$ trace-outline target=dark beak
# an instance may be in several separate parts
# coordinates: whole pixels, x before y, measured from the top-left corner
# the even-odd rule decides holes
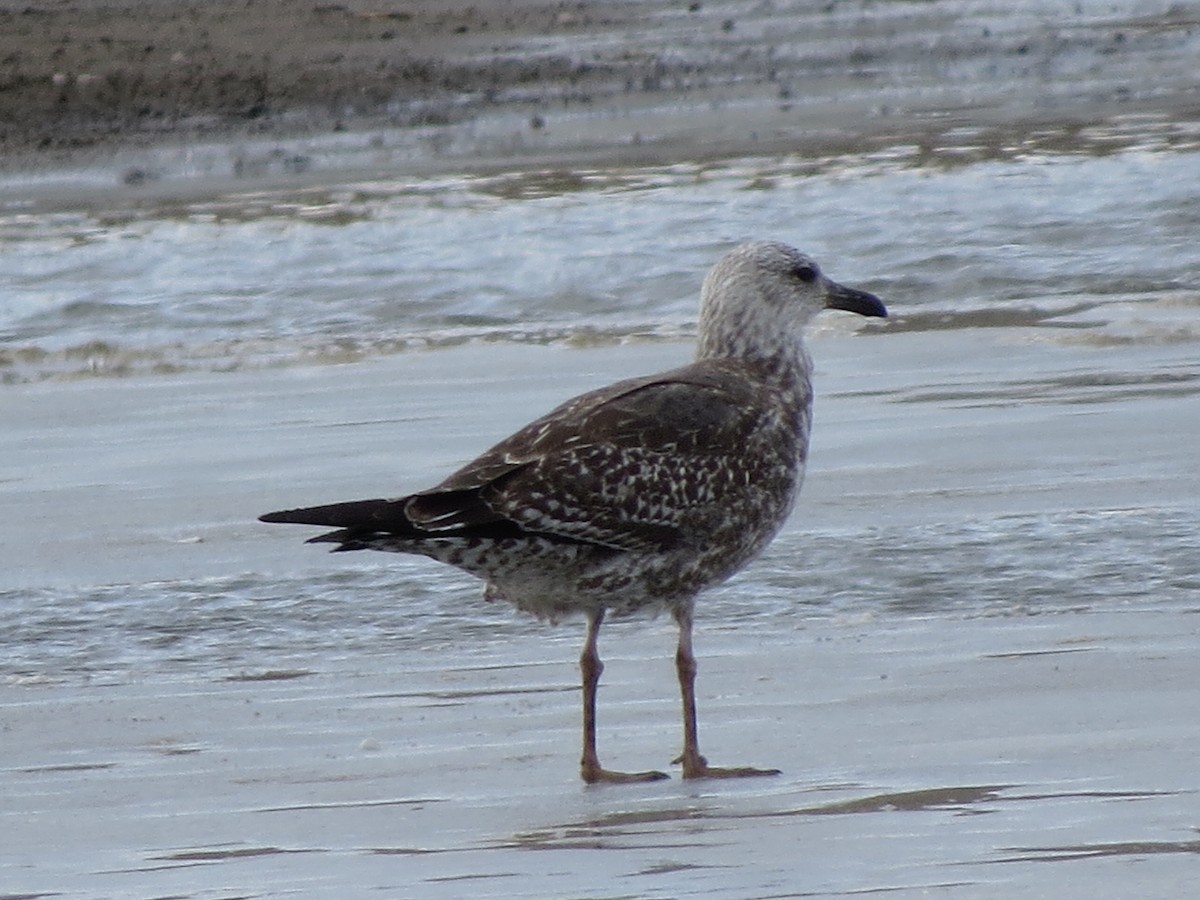
[[[871,293],[848,287],[829,281],[827,289],[826,302],[826,308],[847,311],[870,317],[887,317],[887,311],[880,299]]]

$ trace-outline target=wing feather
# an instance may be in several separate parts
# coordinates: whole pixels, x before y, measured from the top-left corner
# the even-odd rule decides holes
[[[268,514],[263,520],[330,525],[343,530],[315,538],[360,547],[373,535],[423,538],[455,535],[493,537],[528,534],[622,550],[670,549],[679,539],[693,512],[718,502],[720,496],[747,484],[743,449],[766,428],[796,429],[756,379],[748,377],[735,361],[711,359],[656,376],[631,379],[573,398],[505,439],[428,491],[392,500],[361,501]]]

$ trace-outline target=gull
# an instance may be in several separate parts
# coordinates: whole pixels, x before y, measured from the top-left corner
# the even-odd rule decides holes
[[[685,779],[773,775],[777,769],[711,766],[700,752],[697,731],[693,621],[698,594],[733,575],[761,553],[789,516],[802,483],[809,442],[812,404],[811,361],[802,339],[807,324],[824,308],[884,318],[887,309],[875,295],[829,280],[810,256],[779,242],[759,241],[739,245],[718,260],[702,284],[697,354],[693,363],[663,373],[624,380],[570,399],[505,439],[430,489],[391,499],[368,499],[273,512],[260,517],[263,522],[314,525],[337,529],[309,539],[341,551],[368,549],[421,555],[455,566],[486,581],[485,598],[508,601],[520,610],[551,621],[581,613],[588,625],[581,657],[583,724],[581,775],[585,782],[644,782],[668,777],[662,771],[622,772],[602,767],[596,749],[596,694],[603,667],[598,650],[598,633],[607,615],[669,611],[680,629],[675,660],[682,701],[683,749],[676,761]]]

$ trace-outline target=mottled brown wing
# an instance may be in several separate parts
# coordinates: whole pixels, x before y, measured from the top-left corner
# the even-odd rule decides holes
[[[678,540],[681,525],[694,509],[710,504],[746,476],[739,468],[747,441],[760,424],[767,401],[752,381],[726,363],[700,363],[660,375],[628,380],[573,399],[504,440],[433,489],[410,498],[406,513],[420,527],[438,530],[475,527],[507,521],[531,532],[622,549],[666,549]]]

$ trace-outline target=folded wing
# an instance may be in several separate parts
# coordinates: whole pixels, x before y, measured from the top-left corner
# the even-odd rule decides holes
[[[533,535],[554,541],[589,544],[617,550],[667,550],[677,542],[689,516],[747,477],[738,471],[739,454],[714,454],[712,447],[741,448],[761,424],[764,398],[755,395],[754,380],[731,370],[732,362],[699,363],[657,376],[627,380],[574,398],[498,444],[430,490],[401,498],[364,500],[276,512],[260,517],[264,521],[322,525],[340,529],[311,540],[341,544],[337,549],[361,549],[380,537],[420,540],[449,537],[496,539]]]

